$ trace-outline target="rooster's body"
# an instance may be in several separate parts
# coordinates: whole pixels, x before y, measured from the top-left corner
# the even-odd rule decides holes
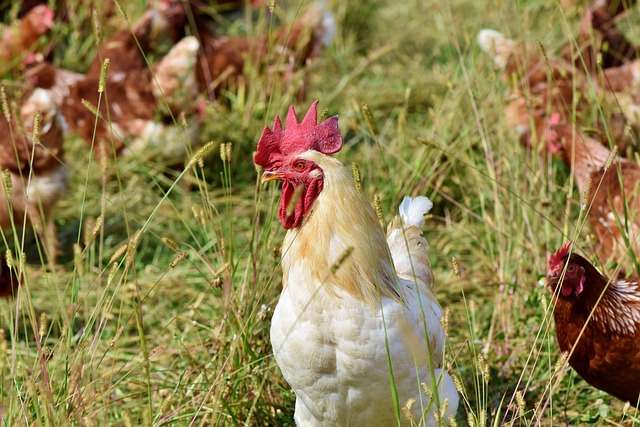
[[[443,368],[444,335],[440,321],[442,313],[431,288],[432,276],[428,259],[428,245],[419,230],[432,203],[424,197],[404,201],[401,207],[401,217],[390,226],[387,240],[368,201],[357,189],[349,172],[339,161],[326,155],[338,151],[342,142],[335,117],[316,125],[315,103],[300,125],[291,109],[287,121],[287,135],[275,123],[273,132],[265,129],[255,161],[266,169],[264,180],[283,179],[283,198],[280,209],[280,220],[288,230],[283,247],[283,290],[272,320],[271,337],[275,356],[284,376],[297,394],[295,418],[299,426],[328,426],[361,425],[374,426],[409,425],[411,421],[435,426],[434,412],[441,411],[444,421],[457,410],[458,395],[448,374]],[[307,171],[306,178],[290,181],[288,175],[290,166],[298,172],[304,163]],[[395,414],[393,393],[394,386],[399,407],[410,406],[410,417]],[[304,184],[299,199],[292,201],[293,193]],[[433,390],[438,399],[430,399],[424,389]],[[307,146],[290,147],[291,143]],[[292,211],[286,206],[295,203]],[[281,161],[283,154],[291,156]]]

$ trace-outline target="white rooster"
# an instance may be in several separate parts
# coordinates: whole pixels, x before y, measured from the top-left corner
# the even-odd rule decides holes
[[[298,426],[355,426],[434,425],[445,424],[456,413],[459,397],[451,378],[443,367],[444,335],[440,320],[442,312],[431,288],[433,278],[428,259],[428,244],[421,234],[424,217],[433,204],[425,197],[405,198],[400,207],[400,217],[391,224],[386,238],[370,203],[356,187],[352,176],[340,162],[328,155],[340,151],[342,144],[337,115],[317,124],[316,100],[300,124],[292,106],[289,110],[284,131],[277,116],[272,130],[266,126],[253,161],[265,169],[263,181],[282,180],[282,196],[279,212],[280,222],[288,231],[282,248],[283,290],[272,319],[271,338],[274,354],[286,380],[296,393],[295,420]]]

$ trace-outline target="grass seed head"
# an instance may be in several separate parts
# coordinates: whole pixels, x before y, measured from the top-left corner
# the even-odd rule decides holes
[[[329,109],[328,108],[324,108],[320,114],[318,120],[319,123],[324,121],[327,117],[329,112]]]
[[[454,386],[458,392],[459,393],[462,395],[464,395],[464,387],[462,381],[458,375],[452,375],[451,377],[454,384]]]
[[[105,58],[102,65],[101,70],[99,82],[98,91],[99,93],[103,93],[105,89],[108,70],[110,62],[110,58]]]
[[[2,175],[3,173],[2,180],[3,189],[7,199],[10,199],[12,195],[12,189],[13,191],[11,175],[9,170],[3,170]]]
[[[459,263],[456,257],[452,255],[451,260],[452,266],[454,274],[457,278],[460,278],[461,277],[461,273],[459,267]]]
[[[74,265],[79,276],[83,276],[85,272],[83,251],[80,245],[74,242],[73,247],[74,261]]]
[[[118,270],[119,265],[117,262],[113,262],[112,260],[107,282],[107,285],[110,285]],[[122,246],[125,248],[126,248],[126,246]]]
[[[81,99],[81,104],[90,111],[93,115],[97,117],[101,117],[100,113],[99,112],[95,106],[85,99]]]
[[[540,297],[540,303],[542,308],[544,312],[547,312],[548,308],[548,302],[547,298],[545,294],[541,294]]]
[[[568,354],[570,354],[566,351],[561,353],[555,365],[555,367],[554,372],[558,373],[563,371],[566,365],[568,358]]]
[[[5,253],[6,263],[8,267],[14,269],[15,267],[15,265],[13,255],[12,253],[8,248]]]
[[[273,14],[275,12],[276,6],[276,0],[271,0],[269,3],[269,7],[268,7],[270,14]]]
[[[41,312],[39,322],[39,334],[41,341],[46,334],[48,327],[48,320],[47,315],[45,312]]]
[[[412,408],[415,403],[416,403],[416,399],[412,398],[411,398],[407,400],[407,402],[403,405],[402,410],[403,416],[409,421],[413,423],[415,419],[412,413]]]
[[[122,6],[118,0],[114,0],[116,7],[118,11],[125,20],[128,21],[128,17],[125,11]]]
[[[122,325],[118,330],[115,335],[113,339],[108,343],[108,347],[111,348],[113,348],[121,336],[124,331],[124,325]]]
[[[230,142],[228,142],[225,146],[226,157],[228,162],[231,162],[232,156],[232,143]]]
[[[592,180],[589,178],[586,182],[584,187],[580,194],[580,206],[581,210],[586,210],[587,207],[589,203],[589,196],[592,184]]]
[[[33,130],[31,136],[31,140],[32,144],[37,145],[41,144],[40,143],[39,134],[40,136],[40,129],[41,115],[40,111],[36,111],[36,112],[33,119]]]
[[[609,169],[617,156],[617,150],[618,152],[617,146],[614,145],[610,152],[610,153],[605,164],[605,171]]]
[[[473,412],[469,410],[468,409],[467,416],[467,424],[470,426],[475,426],[476,424],[476,418]]]
[[[214,141],[209,141],[209,142],[199,149],[196,153],[190,160],[187,165],[187,169],[191,168],[194,165],[206,154],[212,149],[214,145]]]
[[[160,409],[161,413],[162,414],[166,414],[169,410],[173,399],[173,395],[169,395],[163,402]]]
[[[485,383],[489,383],[490,378],[489,371],[489,366],[483,354],[479,354],[477,358],[477,368],[480,373],[482,376]]]
[[[128,267],[134,265],[135,256],[142,234],[139,228],[133,235],[130,239],[127,247],[125,265]]]
[[[102,228],[104,223],[104,216],[100,215],[95,221],[92,228],[89,238],[90,241],[85,243],[87,246],[93,242],[98,234]]]
[[[424,381],[420,383],[420,384],[425,394],[429,399],[433,399],[433,391]]]
[[[168,237],[162,237],[161,240],[165,245],[174,251],[178,251],[179,250],[179,246],[175,241]]]
[[[102,27],[100,22],[100,18],[98,12],[98,8],[94,7],[92,11],[92,23],[93,31],[96,43],[96,47],[102,45]]]
[[[517,390],[515,396],[516,401],[518,408],[518,414],[519,418],[524,416],[526,404],[521,390]]]
[[[378,193],[374,194],[374,206],[376,215],[381,225],[384,227],[383,220],[384,220],[383,213],[380,197]]]
[[[450,311],[451,311],[449,306],[446,306],[443,311],[442,318],[441,316],[440,322],[445,336],[448,335],[450,320]]]
[[[352,173],[356,187],[358,191],[362,192],[362,188],[361,173],[358,165],[356,162],[352,162]]]
[[[112,263],[116,261],[118,259],[126,252],[128,248],[128,244],[123,244],[115,251],[111,258],[109,262]]]
[[[366,103],[362,105],[362,109],[364,116],[365,121],[370,132],[374,137],[378,137],[378,130],[374,120],[373,115],[367,104]]]
[[[181,251],[177,253],[176,253],[172,259],[170,263],[170,268],[175,268],[180,262],[184,260],[184,258],[188,255],[188,251]]]
[[[0,86],[0,100],[1,104],[2,112],[8,123],[10,121],[11,116],[10,112],[8,100],[5,89],[4,85]]]

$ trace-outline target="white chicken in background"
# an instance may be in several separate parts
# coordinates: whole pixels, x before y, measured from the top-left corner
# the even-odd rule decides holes
[[[374,426],[417,425],[433,426],[447,423],[456,413],[459,397],[451,378],[444,368],[444,335],[440,320],[442,312],[431,287],[433,278],[428,259],[428,245],[421,233],[424,217],[433,204],[425,197],[405,198],[400,209],[400,217],[391,224],[386,238],[370,203],[357,188],[350,173],[339,161],[328,155],[339,151],[343,145],[335,116],[317,124],[316,100],[300,124],[291,106],[284,131],[277,116],[272,130],[266,126],[253,161],[265,169],[263,181],[282,180],[282,196],[279,212],[280,222],[288,230],[282,248],[283,290],[272,319],[271,338],[275,358],[285,378],[296,393],[295,420],[298,426]]]

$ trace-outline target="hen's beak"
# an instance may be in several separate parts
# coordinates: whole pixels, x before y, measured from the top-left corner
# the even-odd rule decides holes
[[[281,174],[277,171],[265,171],[262,176],[261,180],[262,184],[270,181],[278,180],[282,179],[282,174]]]

